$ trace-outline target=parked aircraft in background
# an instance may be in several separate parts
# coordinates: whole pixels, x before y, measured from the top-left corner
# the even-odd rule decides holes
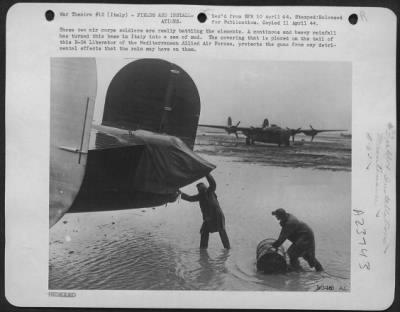
[[[270,127],[268,119],[264,119],[263,123],[261,127],[239,127],[240,121],[235,125],[232,125],[232,121],[231,117],[228,117],[227,126],[218,125],[214,125],[200,124],[199,126],[207,127],[212,128],[223,129],[229,134],[234,133],[238,138],[238,131],[242,132],[246,137],[246,144],[250,145],[256,142],[272,143],[280,145],[290,146],[290,138],[291,134],[290,130],[284,129],[274,124],[273,123]]]
[[[198,126],[221,129],[225,130],[229,134],[234,134],[238,139],[238,132],[242,132],[246,137],[246,144],[254,144],[254,142],[275,143],[280,146],[283,144],[288,147],[289,143],[289,139],[291,136],[294,143],[296,134],[302,133],[307,136],[311,136],[311,142],[313,141],[314,137],[318,134],[322,132],[328,132],[347,131],[342,129],[337,130],[325,129],[319,130],[315,129],[310,125],[311,130],[305,130],[300,127],[296,129],[286,127],[286,130],[274,124],[273,123],[270,127],[268,119],[264,119],[264,121],[261,127],[239,127],[240,121],[235,125],[233,125],[231,117],[228,117],[227,123],[228,124],[224,126],[220,125],[215,125],[201,124]],[[344,137],[350,137],[345,134],[340,135]]]
[[[95,58],[51,58],[51,104],[50,139],[50,202],[49,226],[53,226],[66,212],[88,212],[150,207],[164,204],[175,200],[178,189],[205,176],[216,167],[192,152],[200,113],[200,99],[196,86],[188,74],[176,65],[159,59],[145,59],[134,61],[126,65],[114,76],[107,90],[102,123],[92,127],[92,123],[97,85],[97,70]]]
[[[212,125],[199,124],[199,126],[212,128],[221,129],[225,130],[227,134],[235,134],[236,138],[239,138],[238,133],[239,130],[240,132],[242,128],[238,128],[240,121],[235,125],[232,125],[232,121],[231,117],[228,117],[226,126]]]
[[[311,124],[310,126],[311,130],[301,130],[302,133],[308,136],[311,136],[311,142],[312,142],[315,136],[320,133],[325,132],[332,132],[343,131],[347,131],[342,129],[340,130],[318,130],[313,128]]]

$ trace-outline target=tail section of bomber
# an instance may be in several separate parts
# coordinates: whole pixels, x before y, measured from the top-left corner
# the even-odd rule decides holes
[[[167,61],[158,59],[141,59],[130,63],[123,67],[114,77],[109,86],[106,96],[103,118],[103,125],[125,129],[135,130],[139,129],[176,136],[186,143],[192,149],[194,144],[200,113],[200,99],[198,91],[191,77],[181,68],[177,65]]]

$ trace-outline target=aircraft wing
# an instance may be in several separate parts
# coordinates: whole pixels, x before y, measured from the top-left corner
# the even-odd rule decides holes
[[[342,131],[346,131],[348,130],[340,129],[329,129],[325,130],[317,130],[320,132],[333,132]]]
[[[200,124],[197,126],[212,128],[220,129],[224,129],[225,130],[231,128],[228,126],[212,125]]]
[[[308,130],[302,130],[299,132],[307,133],[311,133],[315,132],[319,133],[326,132],[333,132],[342,131],[346,131],[348,130],[338,129],[321,129],[323,130],[315,129],[312,129]]]
[[[199,126],[212,128],[228,130],[234,130],[244,132],[253,131],[259,129],[257,130],[261,130],[261,128],[247,127],[241,127],[231,126],[213,125],[199,124]]]

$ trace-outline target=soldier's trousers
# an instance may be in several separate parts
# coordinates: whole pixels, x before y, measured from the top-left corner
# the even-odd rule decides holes
[[[322,271],[323,267],[322,266],[315,256],[315,247],[314,240],[309,241],[306,239],[300,239],[294,243],[288,248],[287,253],[289,257],[290,261],[290,265],[292,269],[297,270],[301,270],[299,261],[299,257],[303,257],[307,262],[311,268],[315,268],[316,271]]]
[[[226,230],[223,228],[218,231],[223,245],[225,249],[230,249],[230,244],[229,239],[227,235]],[[204,229],[201,233],[200,248],[207,248],[208,246],[209,236],[210,232],[208,230]]]

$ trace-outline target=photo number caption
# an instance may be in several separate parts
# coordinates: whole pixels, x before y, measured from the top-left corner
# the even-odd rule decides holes
[[[363,270],[371,270],[371,264],[368,258],[369,256],[368,254],[367,235],[365,213],[363,210],[353,209],[354,222],[355,226],[354,228],[356,236],[357,242],[357,257],[359,258],[358,263],[359,268]]]

